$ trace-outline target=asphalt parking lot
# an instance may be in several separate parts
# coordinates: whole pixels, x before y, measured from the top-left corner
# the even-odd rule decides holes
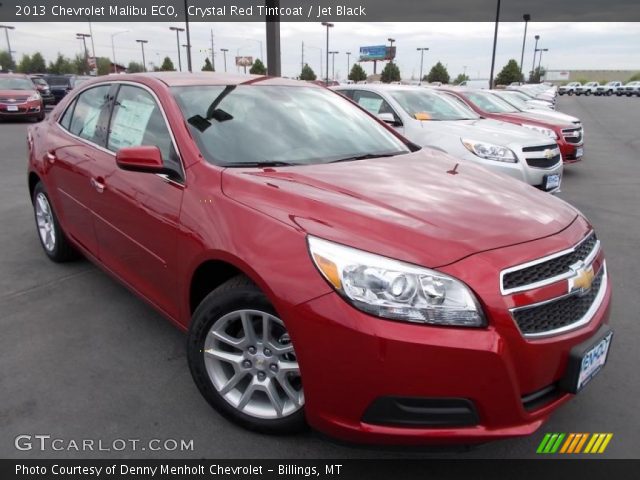
[[[26,123],[0,123],[0,317],[0,457],[5,458],[148,458],[427,458],[434,457],[513,458],[532,457],[545,432],[612,432],[614,436],[602,458],[638,458],[640,378],[638,374],[640,329],[639,258],[640,239],[640,98],[596,97],[559,97],[559,110],[584,120],[587,155],[582,163],[566,168],[560,197],[582,210],[593,223],[604,246],[614,290],[612,325],[617,330],[608,364],[600,376],[535,434],[523,439],[501,441],[462,451],[431,449],[371,449],[338,444],[312,432],[297,436],[273,437],[250,433],[228,422],[208,406],[191,379],[186,362],[184,336],[145,303],[86,260],[60,266],[49,261],[39,246],[26,184]],[[45,434],[66,440],[101,439],[108,443],[115,439],[193,439],[193,452],[127,450],[120,452],[18,451],[13,442],[19,434]]]

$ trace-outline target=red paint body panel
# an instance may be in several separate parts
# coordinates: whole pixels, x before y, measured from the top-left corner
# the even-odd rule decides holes
[[[371,443],[424,443],[475,442],[533,433],[570,394],[530,413],[524,410],[521,397],[556,382],[564,373],[570,348],[592,336],[609,317],[610,281],[602,305],[590,323],[572,332],[542,340],[525,340],[509,314],[509,308],[562,295],[567,281],[518,294],[503,295],[500,290],[500,270],[573,247],[592,229],[586,220],[570,205],[517,181],[504,183],[503,178],[467,162],[459,164],[456,176],[447,172],[458,162],[453,158],[429,149],[395,158],[296,167],[223,169],[205,162],[193,141],[167,85],[222,81],[218,75],[188,76],[119,75],[101,80],[139,82],[154,90],[165,111],[185,168],[183,182],[172,182],[154,174],[125,171],[116,167],[115,154],[75,138],[55,123],[75,92],[67,96],[47,121],[30,129],[30,172],[42,179],[65,231],[96,262],[125,283],[185,330],[191,318],[190,287],[195,270],[204,262],[214,260],[231,264],[251,278],[268,296],[286,325],[295,347],[304,383],[307,419],[313,427],[346,440]],[[476,329],[435,327],[383,320],[358,311],[341,298],[318,273],[309,256],[306,239],[309,234],[412,263],[438,269],[465,282],[478,297],[489,326]],[[465,428],[432,429],[391,427],[361,423],[362,414],[375,398],[386,396],[457,397],[472,399],[478,410],[481,425]],[[269,83],[301,85],[287,80],[268,79]],[[245,81],[246,77],[225,77],[225,83]],[[105,187],[100,193],[92,179]],[[597,265],[605,261],[601,253]]]

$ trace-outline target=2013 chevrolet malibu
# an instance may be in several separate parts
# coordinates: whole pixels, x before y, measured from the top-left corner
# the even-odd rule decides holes
[[[309,426],[346,440],[371,443],[469,443],[535,432],[554,410],[583,388],[605,364],[613,333],[608,324],[611,289],[601,244],[585,216],[564,202],[534,188],[437,151],[417,147],[348,99],[323,87],[290,80],[257,76],[152,73],[110,76],[87,82],[69,94],[44,123],[32,126],[28,134],[29,157],[28,180],[39,237],[46,255],[55,261],[69,260],[78,250],[128,286],[188,334],[188,360],[193,378],[206,400],[227,417],[248,428],[268,432],[291,432]]]

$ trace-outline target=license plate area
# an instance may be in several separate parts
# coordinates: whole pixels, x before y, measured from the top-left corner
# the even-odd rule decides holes
[[[576,149],[576,158],[581,158],[583,155],[583,149],[584,148],[580,147]]]
[[[17,112],[18,110],[18,106],[14,105],[7,105],[6,108],[7,111],[13,112]]]
[[[550,175],[547,175],[544,177],[544,181],[543,185],[545,190],[553,190],[559,187],[561,179],[560,174],[554,174]]]
[[[580,392],[602,369],[605,365],[609,354],[613,336],[613,331],[604,325],[598,332],[595,337],[573,348],[570,353],[568,361],[566,374],[560,383],[560,387],[564,390],[574,394]]]

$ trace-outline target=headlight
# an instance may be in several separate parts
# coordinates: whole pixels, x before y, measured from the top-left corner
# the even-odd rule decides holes
[[[28,97],[27,101],[37,101],[41,100],[41,97],[39,93],[38,92],[34,92],[31,96]]]
[[[335,290],[355,307],[369,314],[383,318],[428,324],[464,327],[480,327],[485,325],[485,319],[473,293],[460,281],[442,273],[384,257],[309,236],[308,243],[310,254],[317,268]]]
[[[495,161],[511,163],[517,163],[517,158],[513,152],[507,147],[496,145],[478,141],[461,138],[463,145],[472,153],[481,158]]]
[[[547,128],[534,125],[526,124],[521,124],[522,127],[541,133],[555,140],[559,139],[558,138],[557,134],[552,130]]]

